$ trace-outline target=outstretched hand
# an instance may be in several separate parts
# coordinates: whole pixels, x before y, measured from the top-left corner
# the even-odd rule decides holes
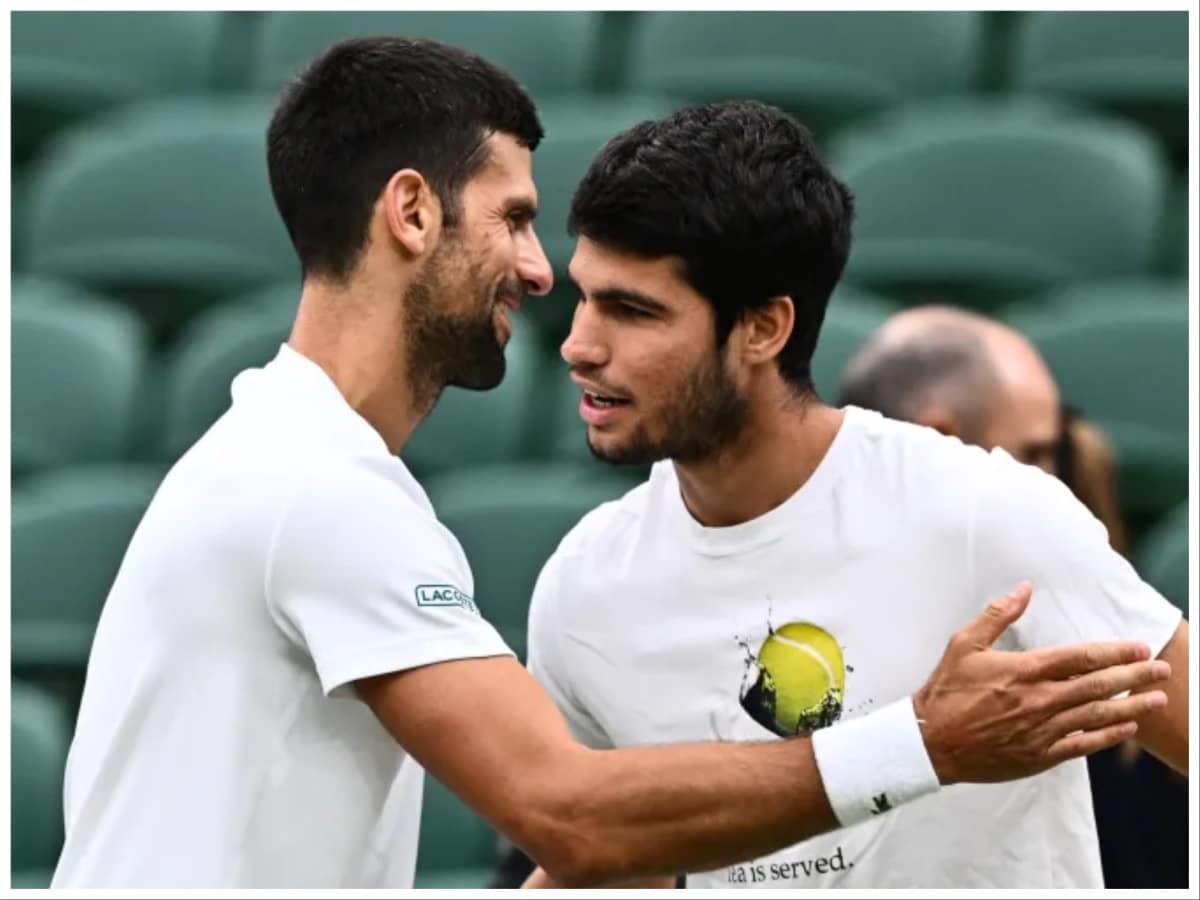
[[[1033,587],[1024,582],[1007,595],[997,599],[951,639],[941,661],[913,701],[930,759],[941,783],[1002,781],[1034,775],[1068,759],[1084,756],[1119,743],[1136,733],[1138,717],[1167,704],[1166,694],[1155,690],[1117,698],[1118,694],[1163,682],[1171,675],[1168,663],[1150,659],[1151,648],[1139,642],[1097,642],[1019,652],[999,651],[992,647],[999,636],[1027,610]]]

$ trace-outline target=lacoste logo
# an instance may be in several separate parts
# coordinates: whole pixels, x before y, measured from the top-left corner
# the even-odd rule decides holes
[[[443,607],[458,606],[478,614],[478,609],[472,598],[451,585],[440,584],[438,585],[418,585],[415,590],[417,605],[423,607]]]

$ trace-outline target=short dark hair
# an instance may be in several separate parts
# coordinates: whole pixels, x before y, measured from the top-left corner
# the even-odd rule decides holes
[[[365,37],[338,42],[307,66],[285,89],[274,112],[267,134],[267,156],[272,193],[305,273],[344,279],[352,270],[364,246],[373,203],[393,173],[408,167],[421,172],[438,196],[451,228],[456,220],[462,186],[488,161],[481,146],[491,132],[507,132],[532,151],[544,135],[533,101],[510,74],[478,56],[429,40],[400,37]]]
[[[764,306],[772,297],[790,295],[797,311],[793,333],[778,357],[781,375],[798,389],[812,391],[810,364],[829,298],[845,267],[851,240],[853,196],[822,162],[809,130],[783,111],[758,101],[738,100],[684,108],[663,119],[641,123],[613,138],[594,160],[574,196],[569,218],[569,231],[626,253],[648,258],[677,257],[682,261],[682,277],[714,307],[718,347],[747,310]]]
[[[957,416],[968,436],[981,435],[1000,382],[984,341],[970,329],[954,324],[940,324],[929,328],[902,341],[891,343],[878,337],[871,340],[848,362],[844,373],[838,405],[852,405],[877,411],[888,417],[913,422],[931,403],[942,404]]]

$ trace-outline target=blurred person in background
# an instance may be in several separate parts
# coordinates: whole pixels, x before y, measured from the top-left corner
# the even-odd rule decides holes
[[[1178,612],[1108,546],[1103,529],[1064,486],[1031,466],[863,408],[827,406],[813,386],[809,368],[827,306],[849,254],[853,198],[822,161],[806,129],[778,109],[749,100],[687,108],[620,133],[595,158],[573,198],[569,223],[578,240],[568,271],[579,297],[562,353],[581,392],[580,412],[593,455],[612,464],[654,464],[648,482],[591,512],[564,538],[539,575],[529,614],[528,666],[558,704],[578,737],[596,750],[693,739],[758,740],[810,733],[819,746],[828,732],[903,697],[966,612],[963,603],[1025,573],[1035,583],[1033,605],[1002,637],[1006,649],[1032,649],[1083,638],[1139,637],[1171,665],[1170,704],[1141,718],[1138,739],[1183,773],[1187,767],[1187,629]],[[1017,784],[964,786],[881,816],[841,822],[851,827],[739,865],[687,872],[687,887],[1099,887],[1103,882],[1085,763],[1079,761]],[[1049,469],[1056,455],[1059,419],[1057,394],[1043,384],[1020,421],[964,423]],[[539,870],[529,884],[553,883]],[[974,391],[989,384],[982,369]],[[876,812],[891,805],[881,792]]]
[[[172,467],[137,528],[98,622],[65,780],[66,838],[53,887],[411,887],[425,768],[564,883],[581,885],[730,864],[835,828],[850,809],[862,816],[937,792],[942,785],[1026,777],[1129,736],[1147,711],[1168,702],[1162,690],[1115,698],[1121,690],[1155,686],[1169,674],[1142,641],[1102,642],[1016,655],[990,649],[1002,629],[1025,613],[1030,591],[1006,585],[981,615],[974,598],[947,653],[925,659],[911,696],[812,741],[675,745],[596,754],[574,741],[560,713],[476,607],[469,561],[397,454],[448,384],[484,391],[501,383],[513,312],[527,294],[546,294],[553,277],[532,225],[538,201],[530,164],[543,132],[533,102],[509,75],[480,58],[427,40],[377,38],[346,40],[327,51],[286,87],[267,129],[268,170],[275,202],[302,265],[303,289],[292,333],[271,363],[237,376],[231,409]]]
[[[914,422],[987,449],[998,448],[1061,479],[1105,526],[1111,547],[1128,556],[1127,530],[1120,514],[1112,447],[1100,430],[1073,411],[1064,409],[1053,375],[1032,343],[1017,331],[991,318],[950,306],[932,305],[912,308],[891,316],[846,365],[838,403],[876,410],[892,418]],[[1106,887],[1119,888],[1187,887],[1188,834],[1176,825],[1187,819],[1187,781],[1132,741],[1089,757],[1088,766]],[[1159,828],[1160,821],[1177,824]]]

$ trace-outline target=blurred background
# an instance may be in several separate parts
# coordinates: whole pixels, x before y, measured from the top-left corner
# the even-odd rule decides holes
[[[846,277],[831,303],[814,367],[818,392],[833,402],[845,362],[890,314],[915,302],[947,302],[1000,318],[1029,335],[1049,363],[1068,404],[1101,431],[1111,446],[1113,482],[1131,560],[1173,603],[1187,607],[1188,301],[1187,281],[1188,25],[1186,12],[673,13],[669,12],[56,13],[12,13],[12,862],[15,887],[47,885],[62,840],[62,771],[95,622],[134,528],[165,470],[228,407],[231,377],[272,358],[287,334],[299,294],[298,266],[273,205],[266,176],[264,134],[277,91],[303,64],[343,36],[387,33],[431,37],[475,51],[512,70],[539,102],[547,135],[533,162],[542,203],[537,230],[559,277],[571,254],[564,218],[573,189],[596,150],[615,132],[689,102],[751,96],[793,111],[814,132],[834,171],[857,194],[857,231]],[[568,330],[575,299],[561,277],[551,297],[529,299],[508,350],[509,374],[501,388],[484,396],[450,388],[403,455],[472,560],[481,609],[522,653],[526,603],[542,561],[584,512],[645,476],[592,463],[557,348]],[[485,885],[503,852],[491,830],[428,778],[417,886]],[[1186,886],[1186,862],[1143,820],[1105,847],[1109,886]]]

